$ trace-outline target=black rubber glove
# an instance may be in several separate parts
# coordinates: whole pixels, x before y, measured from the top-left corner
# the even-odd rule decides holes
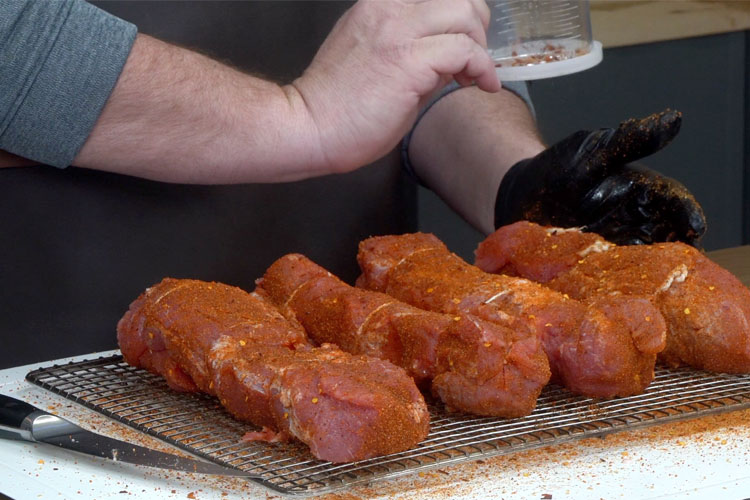
[[[495,210],[495,227],[521,220],[527,220],[546,225],[565,227],[582,227],[584,231],[596,232],[616,244],[645,244],[662,241],[682,241],[697,247],[706,229],[706,221],[701,207],[689,191],[680,183],[632,162],[656,152],[667,145],[678,133],[681,122],[681,113],[669,110],[638,120],[632,119],[622,123],[618,128],[576,132],[532,158],[520,161],[511,168],[500,183]]]

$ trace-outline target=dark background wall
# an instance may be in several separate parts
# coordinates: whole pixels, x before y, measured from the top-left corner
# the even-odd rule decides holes
[[[709,250],[750,243],[750,206],[747,180],[749,169],[745,166],[748,104],[745,97],[748,86],[746,77],[747,31],[726,34],[606,49],[602,63],[590,70],[573,75],[531,82],[530,90],[535,104],[539,126],[547,142],[553,142],[576,130],[615,126],[627,118],[645,116],[669,107],[683,112],[683,124],[680,134],[670,146],[644,161],[646,165],[679,180],[691,190],[704,208],[708,221],[708,231],[704,241],[705,248]],[[482,236],[455,216],[432,194],[421,188],[419,195],[420,230],[434,232],[446,241],[450,248],[468,259]]]

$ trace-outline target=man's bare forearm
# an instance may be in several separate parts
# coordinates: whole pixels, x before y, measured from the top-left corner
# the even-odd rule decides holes
[[[325,167],[304,102],[293,87],[285,87],[245,74],[194,52],[170,45],[147,36],[139,35],[113,92],[87,141],[75,159],[75,165],[140,176],[157,180],[176,182],[224,183],[249,181],[292,180],[320,173]]]
[[[473,82],[485,91],[494,92],[500,87],[486,48],[485,31],[491,14],[484,0],[359,0],[340,18],[304,72],[289,85],[282,86],[240,72],[201,55],[139,34],[101,113],[99,100],[96,109],[81,108],[97,120],[90,132],[90,122],[77,134],[88,133],[83,146],[60,159],[61,152],[41,153],[41,142],[31,134],[18,140],[27,146],[7,150],[59,166],[66,166],[74,153],[73,165],[175,182],[209,183],[276,182],[354,170],[373,161],[390,151],[410,128],[421,104],[440,86],[453,79],[467,85]],[[75,122],[75,106],[58,123]]]
[[[389,152],[411,125],[421,102],[446,80],[454,78],[465,83],[472,81],[486,91],[498,91],[499,85],[486,50],[484,34],[489,18],[489,8],[480,0],[427,1],[411,0],[360,0],[340,18],[304,73],[289,85],[281,86],[241,73],[202,56],[140,35],[105,108],[74,164],[177,182],[267,182],[286,181],[356,169]]]
[[[453,92],[440,100],[424,115],[413,134],[409,149],[409,157],[419,178],[476,228],[487,234],[493,231],[494,206],[498,187],[503,176],[512,165],[522,159],[534,156],[544,148],[536,129],[536,124],[526,104],[512,92],[504,90],[498,93],[490,94],[475,88],[464,88]]]

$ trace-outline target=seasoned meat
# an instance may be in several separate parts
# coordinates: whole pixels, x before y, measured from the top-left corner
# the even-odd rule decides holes
[[[236,417],[253,422],[277,433],[271,440],[285,439],[289,434],[306,443],[315,457],[334,462],[350,462],[410,449],[425,438],[429,429],[429,417],[421,394],[400,368],[376,358],[350,355],[329,344],[307,350],[293,351],[282,347],[247,344],[243,347],[234,341],[214,347],[217,352],[215,358],[217,392],[223,405]],[[264,439],[252,432],[249,439]]]
[[[581,299],[620,296],[637,296],[649,298],[666,320],[668,330],[666,347],[659,358],[673,366],[684,364],[711,371],[738,373],[750,373],[750,291],[733,275],[713,262],[693,247],[678,242],[649,245],[616,246],[595,235],[574,230],[544,227],[528,222],[520,222],[498,229],[477,248],[477,265],[491,272],[508,272],[546,283],[551,288]]]
[[[360,243],[358,259],[362,272],[357,285],[386,293],[418,307],[451,314],[468,313],[488,321],[504,324],[511,320],[524,322],[536,332],[548,357],[554,379],[574,392],[595,397],[621,396],[641,393],[653,379],[656,354],[664,348],[665,330],[663,319],[648,300],[638,298],[606,297],[588,302],[581,302],[525,279],[489,274],[467,263],[451,252],[433,235],[417,233],[399,236],[372,237]]]
[[[486,272],[521,277],[540,283],[545,283],[576,266],[578,262],[590,253],[606,251],[614,245],[596,234],[573,229],[546,227],[525,221],[521,221],[500,228],[480,243],[476,251],[475,265]]]
[[[167,278],[150,288],[134,301],[118,325],[118,339],[125,361],[132,365],[140,366],[165,377],[170,387],[177,390],[200,391],[215,395],[212,385],[213,379],[210,363],[211,349],[220,338],[229,337],[238,341],[283,346],[292,349],[309,344],[306,335],[301,327],[290,322],[261,299],[238,288],[218,283],[207,283],[195,280],[179,280]]]
[[[277,260],[259,281],[256,292],[269,298],[280,310],[303,326],[314,341],[334,343],[352,354],[364,354],[388,360],[402,367],[421,384],[432,382],[432,391],[452,408],[476,414],[509,417],[528,415],[535,406],[537,398],[550,376],[549,366],[537,337],[526,324],[519,322],[505,326],[485,321],[469,314],[448,315],[418,309],[384,294],[351,287],[302,255],[290,254]]]
[[[201,391],[217,396],[231,415],[263,427],[263,432],[250,433],[249,439],[286,440],[293,436],[309,445],[312,453],[318,458],[335,462],[349,462],[409,449],[427,436],[429,425],[428,413],[421,394],[403,370],[385,361],[349,354],[327,344],[316,349],[310,345],[301,326],[285,318],[263,298],[223,284],[168,278],[144,292],[131,306],[118,325],[118,338],[125,361],[164,376],[171,387],[178,390]]]

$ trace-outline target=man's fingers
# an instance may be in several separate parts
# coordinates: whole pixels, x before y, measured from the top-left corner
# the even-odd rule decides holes
[[[602,160],[613,160],[623,163],[629,163],[653,154],[668,145],[679,132],[682,118],[680,112],[668,109],[660,113],[657,113],[641,119],[631,119],[621,123],[619,127],[613,131],[602,151],[605,156]]]
[[[699,247],[701,239],[706,230],[706,220],[701,206],[685,186],[674,179],[669,178],[638,164],[625,165],[622,171],[605,178],[590,190],[581,201],[577,209],[578,213],[586,214],[586,230],[600,234],[612,242],[619,244],[629,244],[652,243],[662,241],[681,241]]]
[[[485,0],[472,0],[475,6],[475,8],[479,14],[483,24],[485,31],[485,33],[489,25],[491,17],[491,10]]]
[[[442,34],[456,34],[463,33],[467,35],[482,47],[486,48],[486,31],[489,20],[489,12],[484,0],[428,0],[414,5],[410,12],[409,22],[415,30],[415,34],[419,37],[423,37]]]
[[[484,49],[467,36],[460,34],[449,34],[426,37],[415,42],[414,47],[417,59],[428,66],[439,75],[450,75],[457,78],[460,84],[475,82],[480,89],[490,92],[500,91],[500,84],[494,69],[494,64]]]
[[[467,87],[472,85],[475,81],[470,77],[462,73],[457,73],[459,74],[454,75],[454,79],[455,79],[457,83],[463,87]]]

